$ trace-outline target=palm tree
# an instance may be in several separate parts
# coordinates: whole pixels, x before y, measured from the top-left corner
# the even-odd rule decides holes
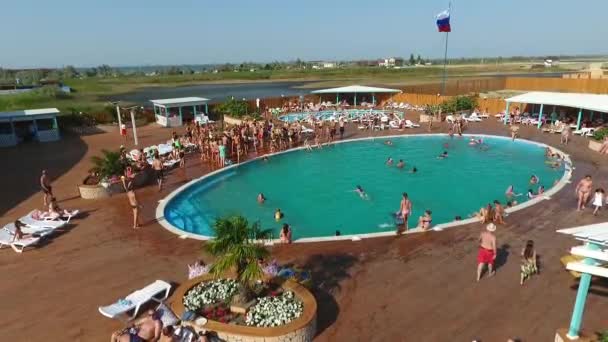
[[[215,238],[208,242],[206,246],[207,250],[217,258],[211,269],[211,273],[218,277],[227,271],[236,270],[237,279],[241,285],[240,298],[235,298],[234,302],[239,302],[244,303],[248,301],[250,290],[257,280],[261,279],[263,275],[263,271],[258,261],[269,257],[269,251],[258,241],[270,237],[270,230],[263,230],[257,222],[250,225],[246,218],[240,215],[228,216],[230,217],[219,218],[214,222],[213,227]]]
[[[102,178],[105,177],[109,177],[115,175],[121,175],[124,171],[124,166],[120,160],[121,154],[120,152],[110,151],[104,149],[101,151],[103,156],[95,156],[91,157],[91,161],[93,165],[92,171],[99,174]]]

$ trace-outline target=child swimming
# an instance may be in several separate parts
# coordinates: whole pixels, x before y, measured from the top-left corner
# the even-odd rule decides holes
[[[357,185],[355,190],[354,191],[359,194],[359,195],[362,199],[366,199],[368,197],[367,195],[360,185]]]
[[[389,157],[386,162],[386,165],[393,165],[393,161],[394,162],[392,158],[390,157]]]

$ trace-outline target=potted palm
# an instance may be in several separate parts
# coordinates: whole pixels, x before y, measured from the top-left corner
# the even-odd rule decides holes
[[[114,151],[102,150],[101,156],[95,156],[91,157],[91,162],[94,166],[90,169],[89,174],[79,186],[79,191],[82,198],[87,199],[94,199],[108,197],[110,194],[109,187],[112,182],[117,182],[118,177],[123,174],[125,165],[123,165],[120,156],[120,152]]]
[[[206,244],[207,250],[217,258],[210,271],[216,278],[227,272],[233,271],[239,284],[239,293],[233,297],[231,310],[242,312],[251,304],[253,288],[257,282],[263,278],[264,273],[259,261],[265,259],[269,256],[269,252],[260,241],[270,236],[270,230],[262,230],[258,222],[251,224],[242,216],[236,215],[223,218],[219,218],[213,223],[214,238]]]

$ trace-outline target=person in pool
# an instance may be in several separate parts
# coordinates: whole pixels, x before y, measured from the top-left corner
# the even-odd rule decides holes
[[[531,183],[529,184],[537,184],[539,181],[539,179],[536,175],[532,175],[529,182]]]
[[[402,159],[400,159],[396,166],[397,168],[401,169],[403,168],[405,164]]]
[[[396,214],[402,218],[404,226],[405,226],[405,231],[407,231],[409,227],[408,226],[408,219],[411,212],[412,206],[411,200],[410,200],[408,196],[405,192],[402,194],[402,198],[400,203],[400,207]],[[397,233],[398,234],[401,232],[398,228]]]
[[[393,144],[391,140],[387,140],[383,143],[388,146],[392,146]]]
[[[280,240],[283,244],[284,243],[290,244],[292,241],[292,231],[289,225],[290,224],[284,223],[280,233]]]
[[[537,195],[542,195],[545,191],[545,189],[543,185],[540,185],[538,189]]]
[[[367,195],[360,185],[357,185],[355,190],[354,190],[360,197],[364,199],[367,198]]]
[[[532,199],[536,197],[538,195],[534,194],[534,193],[532,189],[529,189],[526,195],[528,199]]]
[[[505,194],[508,199],[512,199],[513,197],[517,197],[523,195],[521,194],[517,194],[515,193],[513,185],[510,185],[507,189],[505,193]]]
[[[261,204],[263,204],[264,203],[266,199],[264,195],[262,194],[264,193],[259,193],[257,197],[257,202]]]
[[[412,173],[417,173],[417,171],[418,171],[416,167],[414,166],[411,171],[408,172],[410,173],[414,174]]]
[[[280,221],[284,216],[284,215],[278,207],[277,210],[275,212],[275,219],[276,221]]]
[[[449,152],[445,151],[436,158],[440,159],[444,159],[448,157],[448,153]]]
[[[418,226],[420,228],[424,231],[428,230],[431,226],[432,220],[432,212],[429,210],[425,210],[424,215],[419,217]]]
[[[386,165],[390,166],[393,165],[394,162],[392,158],[390,157],[389,157],[386,162]]]

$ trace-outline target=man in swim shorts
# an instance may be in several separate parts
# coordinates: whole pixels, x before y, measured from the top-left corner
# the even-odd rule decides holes
[[[163,164],[158,151],[155,151],[154,155],[154,159],[152,163],[152,168],[153,166],[155,176],[158,186],[158,190],[160,191],[162,190],[163,174]]]
[[[578,197],[578,202],[577,211],[585,210],[585,205],[589,198],[593,183],[591,175],[586,175],[578,184],[576,188],[575,192]]]
[[[494,234],[496,227],[493,223],[489,223],[484,231],[481,232],[479,239],[479,246],[477,259],[478,263],[477,272],[477,281],[479,281],[483,270],[486,263],[488,266],[489,275],[493,276],[495,272],[494,269],[494,264],[496,257],[496,238]]]
[[[42,170],[42,173],[40,179],[40,183],[41,189],[43,193],[43,202],[45,207],[49,204],[49,199],[54,197],[53,194],[51,185],[46,170]]]

